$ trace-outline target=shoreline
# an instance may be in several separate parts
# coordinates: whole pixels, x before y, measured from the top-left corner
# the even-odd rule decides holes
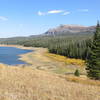
[[[6,45],[2,44],[4,45],[0,44],[0,47],[13,47],[21,49],[32,50],[33,50],[34,47],[25,47],[21,45]]]
[[[84,69],[85,69],[84,67],[80,67],[80,66],[76,64],[75,66],[72,62],[74,61],[75,63],[75,61],[71,59],[72,60],[70,61],[71,63],[69,64],[65,62],[67,61],[65,60],[69,61],[70,59],[68,60],[66,58],[64,61],[63,56],[59,57],[61,55],[57,55],[57,58],[55,55],[55,54],[48,53],[48,49],[46,48],[42,48],[30,47],[26,47],[19,45],[0,45],[2,47],[13,47],[22,49],[31,50],[33,51],[31,52],[30,52],[23,54],[19,55],[19,60],[23,61],[27,64],[21,64],[15,65],[17,67],[21,66],[21,67],[25,66],[24,67],[28,66],[32,67],[36,69],[43,70],[53,71],[55,73],[62,74],[71,73],[75,73],[73,72],[77,69],[79,69],[82,74],[85,74],[86,73]],[[13,65],[7,65],[9,66],[13,66]],[[54,58],[56,57],[56,59]],[[76,61],[78,61],[77,59]]]
[[[34,53],[32,52],[36,49],[33,47],[26,47],[19,45],[3,45],[5,44],[1,45],[0,43],[0,47],[12,47],[20,49],[29,50],[33,50],[27,53],[18,55],[19,56],[18,60],[25,62],[27,64],[18,64],[12,65],[1,63],[0,64],[2,64],[6,66],[13,66],[20,67],[18,66],[22,67],[25,66],[30,65],[30,64],[23,60],[22,57],[23,56],[26,54],[27,54],[31,52]]]
[[[28,47],[19,46],[17,45],[18,46],[14,45],[1,45],[4,47],[16,47],[21,49],[34,50],[34,51],[24,54],[20,55],[20,58],[18,58],[22,61],[26,62],[26,64],[10,65],[0,63],[0,66],[1,70],[12,69],[12,70],[16,69],[24,71],[24,70],[28,70],[36,72],[34,71],[36,70],[46,72],[48,72],[52,74],[59,75],[57,76],[67,81],[72,82],[88,85],[92,85],[96,86],[94,85],[100,86],[100,82],[98,81],[91,80],[87,78],[85,74],[80,76],[81,77],[75,77],[73,74],[76,69],[76,68],[80,68],[81,73],[83,73],[84,67],[80,67],[73,65],[67,65],[63,62],[61,62],[57,60],[50,57],[46,56],[46,53],[48,53],[48,50],[46,48],[42,48]],[[70,73],[71,71],[71,74],[66,74],[69,73]]]

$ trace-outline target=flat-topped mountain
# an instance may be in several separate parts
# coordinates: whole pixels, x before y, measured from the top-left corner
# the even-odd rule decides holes
[[[61,25],[55,28],[51,29],[50,29],[46,32],[43,34],[48,35],[54,35],[67,34],[74,34],[81,33],[79,34],[83,33],[85,34],[86,33],[93,33],[95,30],[95,26],[91,26],[87,27],[88,26],[74,25]]]

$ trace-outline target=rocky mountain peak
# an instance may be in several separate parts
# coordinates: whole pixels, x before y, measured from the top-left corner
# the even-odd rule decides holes
[[[93,33],[95,30],[95,26],[91,26],[87,27],[89,26],[75,25],[61,25],[55,28],[51,29],[50,29],[46,32],[44,33],[47,35],[54,35],[67,34],[71,34],[72,33],[73,34],[78,33],[82,34],[80,33],[90,33],[88,32]]]

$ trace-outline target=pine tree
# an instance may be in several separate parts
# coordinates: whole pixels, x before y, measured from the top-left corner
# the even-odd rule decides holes
[[[80,70],[76,69],[74,75],[79,77],[80,75],[79,71]]]
[[[89,77],[96,80],[100,80],[100,28],[99,21],[97,24],[96,31],[94,35],[93,41],[91,45],[91,46],[90,50],[91,48],[90,55],[90,56],[88,60],[87,61],[87,66],[86,71],[87,69],[88,77]]]

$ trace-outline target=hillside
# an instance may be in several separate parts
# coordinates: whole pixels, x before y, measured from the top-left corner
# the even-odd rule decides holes
[[[61,25],[55,28],[51,29],[49,29],[46,33],[45,31],[44,35],[61,35],[64,34],[62,35],[67,34],[84,34],[93,33],[95,30],[95,26],[91,26],[87,27],[88,26],[74,25]]]
[[[36,36],[22,37],[16,37],[12,38],[0,39],[0,44],[8,44],[6,45],[10,44],[19,45],[34,47],[41,47],[48,48],[49,52],[56,54],[59,54],[67,57],[79,59],[87,59],[89,56],[89,48],[90,42],[92,38],[93,34],[95,30],[95,27],[91,26],[92,27],[79,26],[73,25],[67,26],[69,25],[63,25],[51,30],[51,33],[50,31],[44,34]],[[55,32],[52,30],[56,30]]]
[[[92,85],[86,85],[79,83],[70,82],[56,74],[44,71],[38,70],[33,70],[33,68],[31,67],[11,67],[3,65],[0,65],[0,100],[100,100],[100,87],[98,86]]]
[[[57,41],[61,40],[59,41],[68,40],[75,40],[75,41],[79,40],[83,40],[90,39],[92,37],[95,30],[95,26],[85,27],[87,26],[72,25],[59,25],[61,26],[51,29],[50,29],[46,32],[43,34],[37,35],[33,35],[25,37],[24,36],[22,37],[18,36],[20,37],[3,38],[0,38],[0,44],[19,44],[24,45],[24,44],[28,46],[44,47],[48,47],[49,44],[53,41]]]

